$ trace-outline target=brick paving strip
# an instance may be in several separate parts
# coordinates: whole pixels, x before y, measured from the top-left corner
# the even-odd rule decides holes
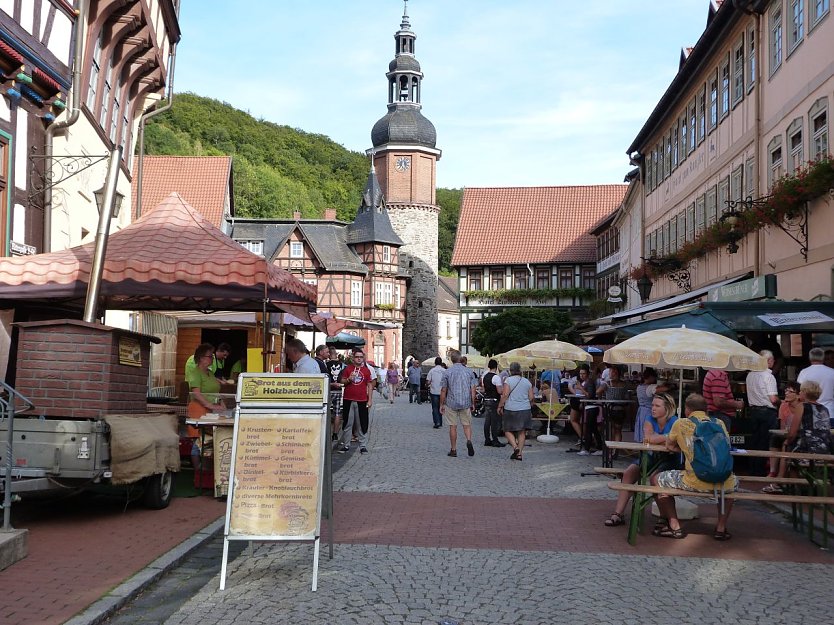
[[[199,532],[222,517],[225,509],[223,504],[209,497],[175,498],[167,509],[158,511],[145,509],[133,503],[126,510],[124,502],[112,497],[83,497],[53,502],[27,502],[13,507],[14,526],[29,529],[29,556],[0,573],[0,622],[4,625],[58,625],[96,601],[133,575],[143,571],[156,560],[196,534],[200,538],[207,536]]]

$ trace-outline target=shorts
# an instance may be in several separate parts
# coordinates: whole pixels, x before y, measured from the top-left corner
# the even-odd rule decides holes
[[[686,485],[683,480],[685,474],[685,470],[668,470],[657,474],[656,479],[657,485],[666,488],[670,488],[695,492],[707,492],[692,488]],[[738,486],[738,478],[734,476],[734,485],[732,489],[724,489],[728,491],[735,490]]]
[[[459,424],[466,426],[467,425],[471,425],[472,419],[471,411],[469,408],[457,409],[453,409],[446,406],[443,413],[445,423],[450,426],[455,426]]]
[[[779,434],[775,434],[770,437],[769,448],[774,449],[781,450],[786,441],[786,436]]]

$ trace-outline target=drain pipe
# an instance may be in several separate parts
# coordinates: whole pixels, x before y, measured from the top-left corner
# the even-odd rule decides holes
[[[176,51],[177,43],[171,45],[168,62],[169,74],[167,103],[163,106],[150,111],[142,115],[139,122],[139,130],[138,135],[139,151],[137,169],[137,195],[135,200],[136,212],[135,216],[137,220],[141,216],[142,210],[143,169],[144,161],[144,132],[146,121],[166,111],[172,107],[174,96],[174,78],[176,58]],[[179,17],[179,3],[177,3],[176,13]]]
[[[51,167],[53,155],[53,142],[56,131],[63,130],[75,124],[80,116],[81,78],[83,59],[84,35],[88,18],[89,0],[80,0],[76,15],[74,30],[73,67],[71,77],[71,95],[66,112],[66,116],[63,120],[54,122],[47,127],[45,139],[45,170],[47,178],[44,193],[44,219],[43,252],[51,252],[52,204],[52,180]]]

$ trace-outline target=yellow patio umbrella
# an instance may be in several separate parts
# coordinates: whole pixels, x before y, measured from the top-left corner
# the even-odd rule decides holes
[[[502,369],[507,369],[512,362],[518,362],[524,370],[534,368],[538,370],[555,369],[565,369],[570,370],[576,368],[576,362],[569,360],[554,360],[552,359],[519,355],[516,349],[496,356],[495,358]]]
[[[683,369],[703,368],[731,371],[764,371],[767,367],[766,359],[743,345],[727,337],[715,333],[683,327],[679,328],[668,328],[653,330],[640,334],[606,350],[603,358],[604,362],[612,364],[638,364],[660,368],[668,368],[681,369],[681,378],[679,398],[679,411],[682,400],[682,386]]]
[[[467,366],[471,368],[478,369],[486,369],[490,357],[485,356],[477,354],[463,354],[467,359]]]
[[[579,362],[592,362],[592,357],[588,353],[573,344],[562,341],[554,340],[546,340],[532,343],[516,349],[519,355],[556,360],[569,360]]]
[[[421,362],[421,366],[434,366],[436,357],[431,357]],[[444,362],[447,366],[447,367],[452,365],[451,361],[447,358],[443,358],[443,364]]]

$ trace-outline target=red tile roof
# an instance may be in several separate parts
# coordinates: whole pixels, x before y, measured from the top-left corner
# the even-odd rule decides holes
[[[155,207],[173,192],[177,192],[187,202],[196,209],[216,227],[222,226],[227,195],[231,193],[231,157],[225,156],[200,157],[180,156],[144,156],[141,215]],[[137,218],[135,201],[138,196],[138,175],[133,178],[132,197],[134,198],[133,219]]]
[[[118,304],[131,304],[137,308],[244,310],[260,310],[265,295],[278,307],[303,318],[308,306],[316,302],[316,290],[287,272],[245,249],[214,226],[176,193],[172,194],[136,221],[109,236],[102,279],[101,296],[110,308],[132,309]],[[56,252],[0,259],[0,299],[62,298],[69,299],[84,295],[90,278],[95,243],[91,243]]]
[[[465,188],[463,195],[456,240],[452,260],[452,266],[495,265],[523,263],[592,262],[596,261],[596,241],[589,231],[601,218],[615,210],[622,201],[627,188],[625,184],[586,186],[479,188]]]

